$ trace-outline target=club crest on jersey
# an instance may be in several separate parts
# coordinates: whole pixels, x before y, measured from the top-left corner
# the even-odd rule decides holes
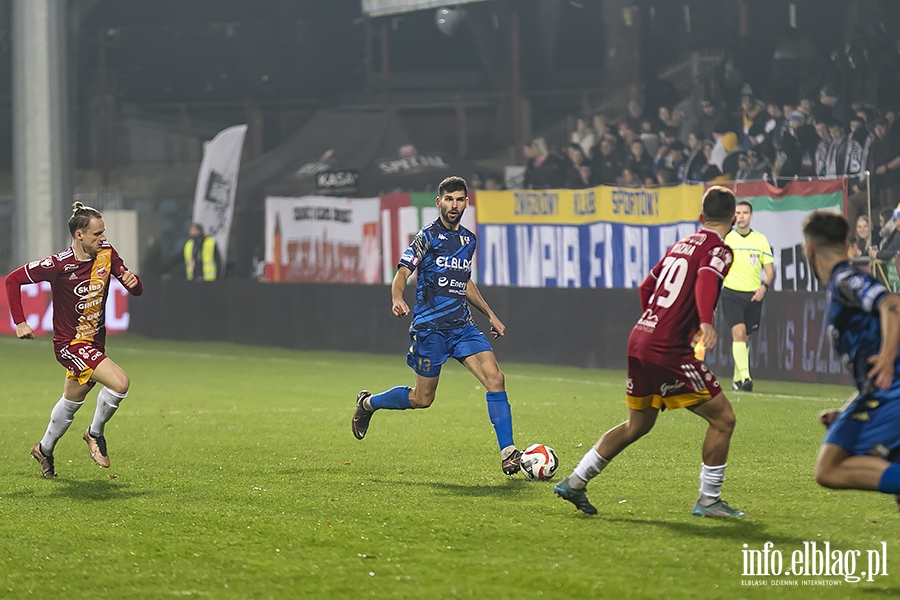
[[[100,266],[97,270],[97,276],[100,277],[104,277],[108,274],[107,270],[105,266]]]
[[[54,264],[52,257],[48,257],[40,261],[40,265],[43,267],[48,268],[52,268]]]
[[[469,244],[471,240],[470,236],[460,236],[461,244],[463,245],[467,245]]]

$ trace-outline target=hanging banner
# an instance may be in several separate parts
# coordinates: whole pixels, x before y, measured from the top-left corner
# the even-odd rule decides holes
[[[298,198],[270,197],[266,199],[266,278],[271,281],[308,282],[377,283],[381,282],[381,266],[379,246],[379,212],[381,202],[379,198],[358,199],[309,196]]]
[[[481,284],[527,287],[638,287],[652,267],[676,241],[697,229],[703,190],[701,186],[682,185],[664,188],[628,188],[600,187],[581,190],[499,191],[479,191],[478,214],[478,259],[481,266]]]
[[[821,209],[843,212],[847,190],[847,179],[792,181],[781,188],[773,186],[764,181],[729,183],[724,186],[735,191],[738,201],[745,200],[750,202],[753,207],[751,227],[766,236],[773,250],[776,278],[774,284],[774,290],[804,290],[813,291],[818,289],[818,283],[810,271],[803,248],[802,224],[810,212]]]
[[[227,260],[227,251],[241,156],[247,125],[239,125],[223,130],[209,143],[204,154],[199,173],[195,193],[192,222],[202,224],[205,234],[214,238],[223,260]]]

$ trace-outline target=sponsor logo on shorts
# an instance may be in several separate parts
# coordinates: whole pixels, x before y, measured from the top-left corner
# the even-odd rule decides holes
[[[626,389],[629,394],[633,392],[634,385],[633,380],[633,379],[629,377],[626,382]]]
[[[671,384],[664,383],[660,385],[660,396],[667,396],[670,392],[678,390],[684,387],[685,383],[683,381],[679,381]]]
[[[92,278],[78,284],[73,290],[76,295],[83,299],[92,298],[105,289],[105,281],[97,278]]]

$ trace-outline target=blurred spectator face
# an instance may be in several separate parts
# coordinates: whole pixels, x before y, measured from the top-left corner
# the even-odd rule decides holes
[[[669,110],[667,107],[661,106],[658,110],[658,117],[664,124],[669,122],[671,119],[671,115]]]
[[[606,131],[606,120],[604,116],[598,114],[593,117],[593,127],[595,131],[597,136],[602,136]]]
[[[711,104],[707,104],[709,105],[704,105],[702,109],[705,115],[710,117],[714,115],[715,113],[715,107]]]
[[[587,128],[587,124],[585,120],[580,118],[579,117],[576,121],[576,129],[579,133],[585,131]]]
[[[895,120],[895,112],[889,110],[884,113],[884,117],[887,119],[891,126],[893,124]]]
[[[787,103],[785,104],[784,104],[782,108],[782,112],[783,116],[788,117],[795,111],[795,105]]]
[[[691,150],[695,150],[699,147],[700,143],[699,139],[695,133],[691,132],[688,136],[688,145]]]
[[[629,169],[625,168],[622,173],[623,181],[627,185],[631,185],[639,183],[636,174]]]
[[[503,187],[499,179],[494,176],[489,176],[485,182],[485,189],[488,190],[495,191],[502,190]]]
[[[767,106],[767,112],[771,118],[781,118],[783,115],[781,107],[773,103],[769,103]]]
[[[684,112],[680,109],[676,109],[672,111],[672,120],[673,126],[678,127],[682,122],[684,118]]]
[[[632,118],[637,119],[639,118],[643,111],[643,108],[639,102],[635,100],[629,101],[628,110]]]
[[[630,145],[630,149],[632,154],[635,158],[640,159],[643,155],[644,151],[644,147],[642,142],[638,140],[634,140]]]
[[[867,110],[861,109],[856,112],[856,117],[858,117],[862,122],[863,123],[867,123],[868,119],[868,115],[866,111]]]
[[[704,155],[708,163],[711,158],[713,147],[712,145],[706,144],[705,143],[703,150]]]
[[[633,129],[629,126],[625,125],[622,130],[621,135],[626,144],[630,145],[635,138],[635,133]]]
[[[600,145],[602,154],[606,157],[612,153],[614,147],[612,143],[608,137],[604,137],[602,140]]]
[[[868,239],[870,234],[869,220],[862,216],[858,218],[856,225],[856,233],[857,239]]]
[[[820,122],[815,124],[815,128],[817,133],[822,140],[828,140],[829,136],[828,127],[824,123]]]
[[[747,169],[748,167],[748,163],[746,157],[741,156],[743,157],[739,157],[738,161],[738,165],[739,169]]]
[[[741,100],[741,107],[744,112],[749,112],[753,107],[753,103],[750,97],[744,96]]]
[[[579,146],[575,145],[571,145],[567,147],[567,154],[569,159],[574,165],[578,166],[583,164],[584,160],[584,156],[582,150]]]
[[[875,125],[874,130],[875,133],[878,137],[883,139],[887,133],[887,126],[881,123]]]
[[[839,125],[834,124],[830,125],[828,129],[832,139],[837,139],[842,138],[844,134],[843,127]]]
[[[474,173],[472,178],[469,182],[469,187],[476,190],[483,189],[484,184],[483,183],[483,179],[479,173]]]
[[[813,104],[811,99],[805,98],[800,100],[800,109],[805,115],[809,115],[811,112]]]
[[[861,118],[857,117],[853,117],[855,118],[851,119],[849,125],[851,134],[854,133],[859,127],[863,126],[864,122]]]
[[[758,155],[754,152],[748,153],[747,158],[747,163],[750,168],[755,168],[759,163],[759,159]]]
[[[536,152],[534,148],[531,144],[525,144],[523,147],[523,153],[526,159],[531,159],[537,156]]]

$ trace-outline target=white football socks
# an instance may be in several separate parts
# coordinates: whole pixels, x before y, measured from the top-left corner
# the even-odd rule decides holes
[[[121,401],[127,396],[127,392],[124,394],[119,394],[104,387],[100,391],[97,398],[97,405],[93,419],[90,428],[90,434],[94,437],[99,437],[104,435],[105,424],[110,420],[117,409]]]
[[[69,401],[63,395],[51,411],[49,426],[40,442],[41,452],[46,456],[51,456],[55,448],[57,441],[62,437],[73,421],[75,414],[83,404]]]
[[[609,463],[609,461],[601,456],[593,446],[583,457],[572,473],[568,480],[570,486],[575,489],[583,489],[591,479],[600,474]]]
[[[727,464],[716,466],[711,466],[701,463],[700,478],[700,501],[702,505],[707,505],[718,501],[721,495],[721,488],[725,478],[725,471]]]

